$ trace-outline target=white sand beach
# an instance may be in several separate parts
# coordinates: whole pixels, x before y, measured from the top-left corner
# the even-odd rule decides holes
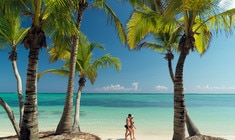
[[[124,140],[125,129],[124,126],[126,117],[129,113],[133,114],[136,128],[135,133],[136,140],[168,140],[172,139],[173,133],[173,110],[172,106],[171,94],[165,95],[151,94],[143,96],[138,94],[134,95],[129,95],[129,94],[120,96],[116,95],[88,95],[83,95],[83,98],[85,105],[81,106],[80,125],[82,132],[86,132],[94,134],[105,140]],[[235,105],[234,103],[235,95],[193,95],[186,98],[191,101],[188,108],[191,118],[202,134],[211,136],[220,137],[230,140],[235,140]],[[60,119],[63,106],[63,102],[59,102],[65,98],[60,94],[54,95],[49,98],[46,93],[40,100],[39,112],[39,131],[53,131],[55,130]],[[12,135],[15,135],[14,130],[7,116],[2,108],[0,108],[0,137]],[[16,112],[18,111],[18,107],[16,106],[12,108]],[[14,117],[18,118],[18,112]],[[123,100],[128,98],[133,100],[127,100]],[[131,104],[128,108],[126,104]],[[186,137],[189,135],[186,131]]]

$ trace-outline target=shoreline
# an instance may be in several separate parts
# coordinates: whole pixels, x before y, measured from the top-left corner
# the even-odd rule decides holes
[[[120,140],[124,139],[125,130],[124,125],[127,114],[132,113],[135,117],[135,124],[136,128],[135,133],[135,137],[139,140],[153,140],[151,139],[168,140],[173,138],[173,122],[174,116],[173,101],[172,103],[173,96],[168,94],[164,95],[154,94],[147,94],[144,96],[137,94],[129,95],[131,94],[121,94],[115,95],[111,94],[107,96],[106,94],[83,94],[81,101],[80,115],[79,124],[82,132],[90,133],[98,136],[104,140]],[[186,96],[186,101],[188,111],[193,122],[202,134],[208,136],[221,137],[230,140],[235,140],[235,120],[234,122],[235,114],[235,95],[202,95],[197,94]],[[39,99],[38,118],[39,131],[55,131],[64,107],[64,94],[39,94],[38,99]],[[0,137],[4,136],[15,135],[15,132],[7,115],[4,110],[0,107]],[[2,97],[8,100],[15,114],[15,119],[19,118],[17,97],[7,94],[3,94]],[[186,131],[185,135],[187,138],[188,134]]]
[[[151,135],[140,133],[135,133],[136,140],[138,139],[139,140],[157,140],[155,139],[162,140],[168,140],[172,139],[172,135],[174,134],[163,134],[165,135],[161,134]],[[120,134],[116,133],[112,134],[110,132],[106,133],[105,132],[97,133],[87,132],[83,131],[86,133],[89,133],[97,136],[101,138],[101,140],[125,140],[124,135],[124,131],[123,134],[123,138]],[[224,134],[226,135],[219,135],[221,136],[215,135],[209,135],[207,136],[219,137],[229,140],[235,140],[235,134],[228,135]],[[0,138],[5,137],[11,136],[15,136],[16,134],[13,132],[1,132],[0,134]],[[45,130],[47,131],[43,131],[41,132],[51,131],[53,130]],[[202,135],[206,135],[208,134],[204,134]],[[130,140],[129,136],[128,139],[129,140]],[[186,137],[188,137],[187,134]]]
[[[85,132],[85,133],[89,133],[97,136],[101,138],[101,140],[125,140],[124,136],[124,132],[123,134],[123,137],[117,134],[113,135],[112,133],[112,135],[103,133],[102,134],[98,134],[89,132]],[[164,140],[168,140],[172,138],[168,136],[157,136],[157,135],[153,137],[154,136],[150,136],[141,134],[136,134],[136,139],[141,140],[157,140],[155,139]],[[1,131],[1,135],[0,138],[5,137],[11,136],[15,136],[16,134],[9,132],[4,132],[2,133]],[[128,139],[129,140],[130,140],[129,136]]]

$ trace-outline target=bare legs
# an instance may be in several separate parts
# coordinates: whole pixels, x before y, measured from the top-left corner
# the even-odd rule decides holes
[[[125,140],[127,140],[127,138],[130,134],[130,139],[133,140],[132,137],[132,132],[131,128],[127,128],[129,129],[126,129],[125,138]]]

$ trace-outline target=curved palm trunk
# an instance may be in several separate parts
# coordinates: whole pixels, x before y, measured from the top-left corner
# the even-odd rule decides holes
[[[201,134],[199,130],[193,122],[190,117],[187,111],[186,112],[186,123],[188,132],[190,137],[193,136],[197,135],[201,135]],[[173,84],[175,79],[174,74],[172,68],[172,61],[171,61],[173,57],[167,57],[170,55],[174,56],[173,55],[170,51],[170,53],[168,52],[167,56],[165,58],[167,59],[168,63],[168,69],[170,74],[170,78],[171,77]],[[186,107],[185,108],[186,110]]]
[[[78,46],[78,40],[79,40],[78,36],[77,36],[72,39],[73,41],[71,53],[70,62],[70,71],[68,80],[68,84],[66,96],[66,99],[62,116],[56,130],[56,134],[58,134],[70,132],[72,131],[72,112],[73,100],[74,86],[74,82],[75,72],[76,62]]]
[[[37,72],[38,63],[39,47],[37,46],[35,46],[30,48],[28,59],[27,79],[26,84],[26,95],[24,112],[22,124],[20,134],[21,134],[20,139],[21,140],[39,140],[38,120],[38,113],[37,94],[37,76],[36,78]]]
[[[73,131],[72,130],[72,111],[73,101],[74,85],[74,81],[76,64],[77,54],[79,38],[79,35],[77,35],[73,37],[72,38],[71,57],[70,58],[70,71],[69,75],[67,91],[66,95],[66,99],[62,116],[56,130],[56,134],[60,134]],[[80,6],[78,10],[78,16],[76,22],[77,28],[79,32],[80,30],[83,12],[87,7],[88,6],[87,3],[83,4],[82,1],[79,6]]]
[[[23,117],[24,106],[24,102],[22,90],[22,81],[20,76],[18,70],[16,62],[16,60],[13,60],[12,63],[13,70],[15,75],[15,77],[17,81],[17,91],[18,95],[19,109],[20,115],[19,126],[21,126]]]
[[[73,131],[80,131],[78,132],[82,131],[80,129],[79,123],[80,113],[80,103],[82,88],[82,86],[79,86],[79,88],[77,92],[76,101],[75,109],[74,120],[73,127]]]
[[[190,118],[187,109],[185,113],[186,113],[185,117],[186,115],[186,123],[188,132],[190,137],[198,135],[201,135],[200,131],[198,129],[194,124]]]
[[[0,105],[2,105],[5,110],[6,111],[9,118],[11,122],[18,137],[20,137],[20,129],[15,119],[13,111],[11,109],[7,103],[0,97]]]
[[[185,137],[185,110],[186,112],[185,106],[184,95],[183,78],[183,71],[184,63],[187,55],[188,54],[183,51],[181,51],[180,55],[176,68],[175,78],[174,85],[174,129],[173,140],[183,140]]]
[[[164,58],[167,60],[168,64],[168,68],[171,79],[174,84],[174,82],[175,79],[172,67],[172,61],[174,57],[174,56],[170,50],[168,50]]]

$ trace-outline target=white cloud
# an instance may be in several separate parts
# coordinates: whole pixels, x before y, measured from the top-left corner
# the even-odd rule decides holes
[[[132,82],[133,90],[137,91],[138,89],[138,85],[139,83],[138,82],[134,82],[133,84]]]
[[[219,5],[222,9],[227,10],[234,8],[235,8],[235,0],[221,0],[219,3]]]
[[[196,86],[196,87],[195,91],[199,92],[214,93],[234,93],[235,91],[235,87],[231,86],[213,86],[207,85],[203,86],[200,85]]]
[[[168,91],[168,88],[166,86],[158,85],[154,88],[158,91]]]
[[[137,91],[139,90],[138,83],[139,82],[133,82],[132,85],[132,87],[126,87],[122,86],[119,84],[113,85],[113,84],[111,85],[99,88],[95,89],[98,91],[103,92],[132,92],[130,91],[134,92],[132,91]]]
[[[100,90],[108,91],[113,90],[113,91],[126,89],[124,87],[118,84],[116,85],[112,85],[100,88],[102,89]]]

